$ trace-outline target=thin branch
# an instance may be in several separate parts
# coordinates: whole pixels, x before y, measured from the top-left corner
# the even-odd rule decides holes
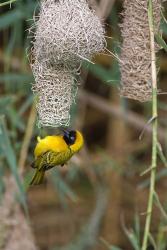
[[[143,176],[148,173],[152,171],[151,170],[154,168],[152,166],[148,168],[141,173],[140,176]]]
[[[167,168],[167,160],[164,154],[160,143],[158,141],[157,146],[157,150],[159,157],[166,168]]]
[[[154,193],[154,197],[156,201],[157,205],[157,206],[159,209],[165,220],[167,221],[167,214],[163,207],[163,206],[160,201],[158,194],[155,192]]]
[[[152,170],[151,168],[150,185],[149,196],[147,209],[147,213],[144,232],[142,247],[142,250],[146,250],[147,249],[148,241],[150,233],[150,227],[152,215],[153,206],[153,202],[155,190],[156,171],[157,165],[157,145],[158,141],[157,138],[158,130],[157,109],[157,79],[156,60],[155,51],[154,30],[153,9],[153,5],[152,0],[148,0],[148,18],[149,22],[150,38],[151,58],[151,65],[152,85],[152,116],[157,118],[153,119],[152,126],[153,130],[152,137],[152,165],[151,163]]]
[[[147,126],[152,123],[152,121],[157,117],[151,117],[146,124],[143,129],[139,137],[139,140],[141,140],[143,136]]]
[[[0,3],[0,7],[2,7],[9,4],[11,5],[13,3],[17,1],[18,0],[10,0],[3,3]]]

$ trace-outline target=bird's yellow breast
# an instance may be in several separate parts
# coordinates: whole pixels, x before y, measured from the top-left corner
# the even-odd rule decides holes
[[[35,157],[37,157],[42,154],[48,151],[59,152],[65,151],[69,148],[68,147],[63,138],[61,135],[57,135],[59,136],[46,136],[45,138],[41,139],[39,137],[38,142],[35,148],[34,153]]]

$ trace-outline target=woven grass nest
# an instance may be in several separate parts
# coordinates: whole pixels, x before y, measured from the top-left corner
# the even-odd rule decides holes
[[[33,49],[33,56],[32,69],[36,82],[33,87],[34,94],[36,95],[38,116],[40,126],[52,126],[56,127],[61,126],[68,126],[70,121],[70,109],[76,95],[76,86],[75,75],[83,60],[90,60],[94,54],[104,50],[105,44],[104,29],[99,19],[96,15],[94,10],[90,9],[86,0],[44,0],[41,2],[40,13],[35,23],[36,31],[34,36]]]
[[[124,0],[123,7],[124,5],[123,18],[123,23],[120,25],[123,39],[120,64],[121,74],[121,82],[122,86],[120,92],[121,95],[125,97],[143,102],[150,100],[152,95],[151,72],[151,63],[150,40],[147,4],[147,0]],[[153,0],[154,24],[155,33],[157,33],[159,29],[161,16],[161,0]],[[156,52],[158,52],[159,48],[156,44]]]

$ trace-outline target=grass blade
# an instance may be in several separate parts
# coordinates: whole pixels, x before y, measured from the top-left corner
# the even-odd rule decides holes
[[[155,34],[155,38],[157,43],[167,52],[167,45],[163,38],[158,34]]]
[[[26,211],[27,211],[26,199],[23,185],[20,179],[18,172],[17,164],[15,155],[9,138],[8,136],[8,132],[6,126],[4,116],[0,116],[0,149],[2,150],[4,155],[6,159],[10,169],[14,177],[18,187],[19,191],[19,198],[21,203]]]

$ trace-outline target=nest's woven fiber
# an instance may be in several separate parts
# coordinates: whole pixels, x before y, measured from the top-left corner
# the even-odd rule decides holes
[[[54,69],[55,68],[46,68],[45,66],[38,63],[33,65],[33,70],[35,77],[36,84],[32,88],[37,97],[36,101],[36,105],[38,113],[39,126],[53,126],[57,127],[62,126],[68,126],[70,121],[70,108],[75,97],[75,80],[73,75],[66,68],[62,67]]]
[[[151,99],[152,92],[151,75],[151,60],[149,30],[147,4],[147,0],[124,0],[124,10],[123,14],[124,18],[122,26],[121,24],[123,41],[122,47],[120,67],[121,67],[121,77],[122,87],[120,92],[122,96],[137,100],[142,102],[147,101]],[[153,0],[154,15],[155,27],[155,32],[157,32],[159,27],[160,22],[161,0]],[[158,45],[155,50],[158,51]]]
[[[53,0],[44,0],[41,5],[40,15],[38,20],[36,24],[37,28],[35,36],[34,51],[35,56],[38,60],[48,62],[55,65],[58,64],[66,64],[71,68],[81,62],[84,58],[89,59],[91,58],[93,54],[103,50],[105,41],[104,36],[104,30],[99,20],[94,11],[90,10],[86,0],[61,0],[57,1]]]
[[[94,54],[103,50],[105,45],[104,31],[103,27],[94,11],[89,8],[86,0],[43,0],[41,4],[40,14],[38,19],[35,24],[36,28],[35,39],[33,43],[33,57],[32,68],[36,82],[33,87],[33,91],[37,97],[37,108],[40,126],[52,126],[56,127],[69,125],[70,117],[70,111],[71,105],[75,98],[76,90],[76,82],[74,85],[74,73],[76,73],[83,59],[89,60]]]

